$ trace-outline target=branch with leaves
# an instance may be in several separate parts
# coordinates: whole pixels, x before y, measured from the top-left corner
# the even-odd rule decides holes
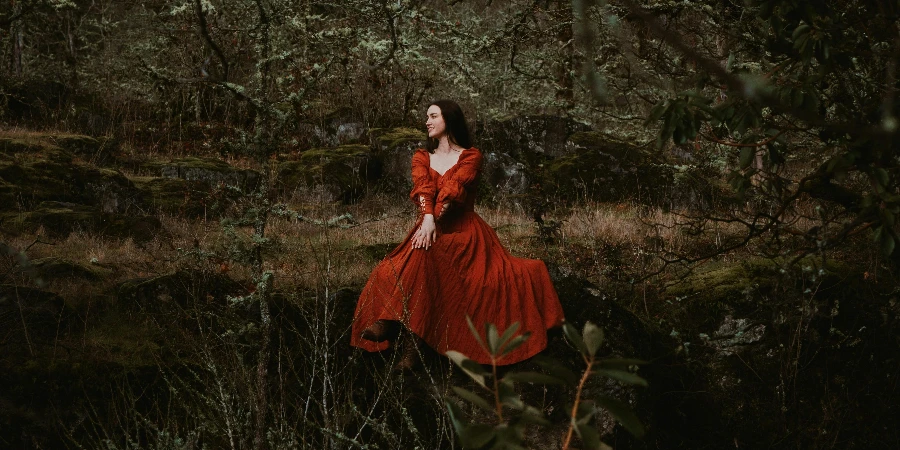
[[[460,387],[451,388],[458,397],[494,416],[493,423],[471,423],[466,420],[460,407],[452,401],[445,402],[455,429],[464,448],[521,448],[525,443],[525,429],[530,425],[547,426],[552,425],[538,408],[525,404],[516,390],[516,382],[575,387],[573,404],[563,450],[570,449],[576,433],[586,449],[610,449],[602,441],[592,421],[599,408],[605,409],[630,432],[640,438],[644,433],[643,426],[628,405],[619,400],[603,395],[591,400],[582,398],[586,383],[592,376],[599,375],[633,386],[647,386],[647,382],[634,372],[637,366],[646,362],[634,359],[599,359],[597,353],[604,341],[603,330],[588,321],[582,333],[569,323],[563,324],[563,330],[567,339],[579,352],[587,366],[579,377],[561,363],[551,358],[539,356],[533,360],[547,372],[508,372],[502,377],[498,377],[498,367],[506,356],[529,339],[529,333],[516,335],[520,324],[514,323],[501,333],[494,324],[486,323],[483,337],[467,316],[469,329],[479,344],[491,356],[490,368],[486,368],[456,351],[448,351],[447,356],[480,387],[490,395],[491,401],[474,392]]]

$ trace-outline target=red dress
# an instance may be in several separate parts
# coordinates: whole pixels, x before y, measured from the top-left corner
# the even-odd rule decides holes
[[[363,339],[361,333],[378,319],[399,321],[433,348],[442,353],[453,349],[480,363],[490,363],[490,358],[473,337],[465,321],[468,314],[484,340],[484,324],[494,323],[501,332],[515,322],[521,325],[517,334],[530,332],[531,336],[526,342],[501,360],[501,364],[515,363],[535,355],[547,346],[546,330],[563,323],[563,311],[543,261],[512,257],[502,246],[494,230],[474,212],[475,194],[483,158],[479,150],[472,148],[462,152],[457,163],[442,175],[430,167],[430,154],[421,148],[414,154],[412,162],[413,189],[410,195],[424,214],[432,214],[448,202],[452,206],[437,221],[437,239],[428,250],[412,248],[412,239],[422,220],[422,215],[402,243],[381,261],[373,271],[358,301],[352,329],[351,344],[369,351],[380,351],[388,348],[389,342],[379,343]]]

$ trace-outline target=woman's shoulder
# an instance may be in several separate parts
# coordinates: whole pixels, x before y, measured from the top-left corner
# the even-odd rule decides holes
[[[460,156],[460,160],[466,159],[479,158],[479,159],[483,157],[482,153],[478,148],[474,147],[469,147],[471,148],[466,149],[462,152]]]

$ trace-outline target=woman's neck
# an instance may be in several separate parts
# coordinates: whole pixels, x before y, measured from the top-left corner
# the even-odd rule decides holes
[[[454,151],[459,152],[465,149],[455,143],[451,143],[447,135],[445,135],[440,137],[438,145],[435,149],[435,153],[442,153],[440,154],[450,153]]]

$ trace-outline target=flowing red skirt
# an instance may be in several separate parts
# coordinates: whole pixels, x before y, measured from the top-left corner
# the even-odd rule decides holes
[[[376,266],[360,296],[353,323],[351,344],[369,351],[380,351],[388,348],[389,342],[378,343],[361,338],[361,333],[378,319],[396,320],[425,341],[429,346],[442,353],[455,349],[481,364],[490,363],[490,356],[478,343],[467,326],[466,316],[470,317],[484,340],[485,323],[493,323],[501,332],[517,321],[520,326],[517,334],[530,333],[530,337],[525,343],[502,359],[499,364],[510,364],[524,360],[540,352],[547,344],[546,330],[562,324],[563,311],[543,261],[513,257],[503,248],[494,230],[473,211],[462,211],[439,222],[437,239],[430,249],[413,249],[411,242],[418,223],[401,244]]]

